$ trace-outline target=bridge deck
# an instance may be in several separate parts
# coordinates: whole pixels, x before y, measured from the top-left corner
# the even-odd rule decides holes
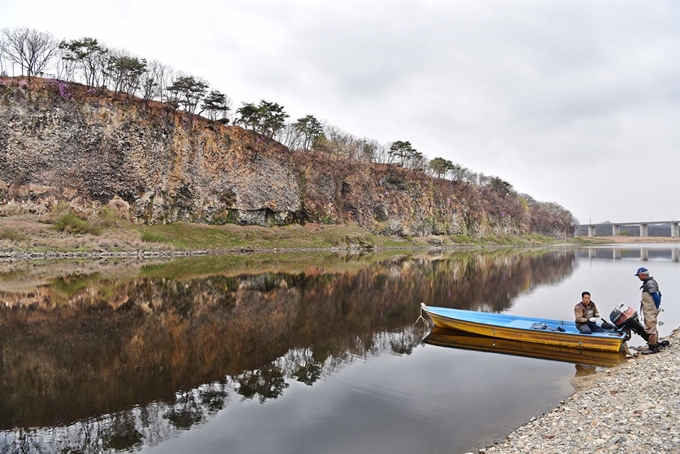
[[[621,226],[639,226],[639,237],[649,237],[649,225],[670,225],[670,238],[678,237],[680,233],[680,221],[642,221],[638,222],[634,222],[614,223],[610,222],[602,223],[580,224],[579,227],[588,227],[588,237],[597,236],[597,227],[611,226],[612,235],[616,236],[620,235]]]

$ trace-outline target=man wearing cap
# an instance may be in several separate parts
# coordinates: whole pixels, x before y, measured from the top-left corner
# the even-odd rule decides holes
[[[640,289],[642,290],[641,301],[641,305],[645,326],[645,330],[649,336],[648,345],[648,350],[641,352],[644,354],[657,353],[659,350],[657,324],[661,294],[659,291],[658,283],[649,274],[648,268],[640,267],[635,274],[643,283]]]

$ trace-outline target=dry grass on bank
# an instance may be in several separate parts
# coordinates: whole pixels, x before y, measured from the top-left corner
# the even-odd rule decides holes
[[[122,251],[151,250],[159,251],[178,250],[199,250],[214,251],[240,249],[318,249],[360,247],[398,247],[427,246],[428,238],[395,238],[374,235],[358,226],[309,224],[274,227],[193,224],[183,222],[164,225],[136,225],[126,221],[110,222],[95,218],[86,220],[72,216],[60,216],[45,222],[34,215],[0,216],[0,251],[34,252],[101,251]]]
[[[64,213],[48,218],[26,214],[0,217],[0,251],[31,252],[111,251],[115,252],[136,251],[203,250],[208,251],[280,249],[419,248],[439,246],[448,247],[471,245],[524,245],[557,244],[557,240],[539,235],[532,235],[520,238],[508,236],[489,236],[479,239],[473,239],[465,235],[440,237],[390,237],[375,235],[356,225],[329,225],[313,224],[272,227],[178,223],[163,225],[135,225],[128,221],[113,217],[111,212],[105,210],[96,216],[85,219]],[[578,237],[573,241],[577,244],[646,243],[680,243],[680,238],[636,237],[619,236],[615,237]]]
[[[620,235],[618,236],[609,236],[587,237],[576,237],[575,242],[583,244],[680,244],[680,237],[651,237],[625,236]]]

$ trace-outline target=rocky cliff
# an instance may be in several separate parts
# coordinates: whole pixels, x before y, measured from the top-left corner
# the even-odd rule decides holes
[[[314,153],[293,153],[277,142],[237,126],[229,126],[178,110],[166,104],[146,101],[110,91],[45,79],[1,78],[0,83],[0,204],[17,204],[30,211],[48,212],[55,203],[68,203],[73,207],[90,207],[112,203],[137,223],[160,223],[182,221],[221,224],[228,222],[267,225],[300,222],[340,223],[354,222],[377,233],[407,235],[509,233],[529,232],[529,208],[517,197],[505,199],[502,212],[491,205],[482,188],[430,177],[422,173],[388,165],[351,161]]]

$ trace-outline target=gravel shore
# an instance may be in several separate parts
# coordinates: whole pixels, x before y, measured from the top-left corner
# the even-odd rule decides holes
[[[680,453],[680,328],[666,338],[671,344],[657,354],[649,355],[638,354],[623,365],[604,371],[584,380],[574,379],[575,393],[565,400],[552,412],[536,417],[509,435],[506,441],[478,451],[484,454],[528,453],[535,454],[570,453]]]

